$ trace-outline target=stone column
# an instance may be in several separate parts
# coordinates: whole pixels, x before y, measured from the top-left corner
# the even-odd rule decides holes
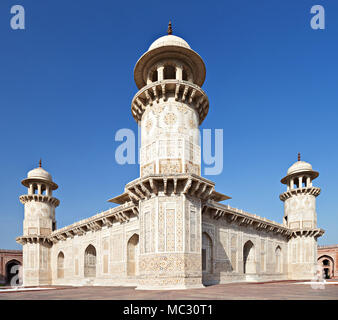
[[[312,182],[310,177],[307,177],[307,187],[312,187]]]
[[[176,68],[176,79],[178,80],[182,80],[183,78],[183,69],[182,65],[177,65]]]
[[[162,81],[164,78],[164,65],[158,65],[157,69],[158,75],[158,81]]]
[[[299,178],[299,188],[302,188],[303,177],[301,175]]]

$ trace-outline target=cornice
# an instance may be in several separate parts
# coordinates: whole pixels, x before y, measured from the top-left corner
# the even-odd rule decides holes
[[[174,94],[176,101],[186,102],[187,103],[195,108],[199,115],[199,124],[201,124],[207,115],[209,108],[209,101],[207,95],[200,87],[193,83],[188,81],[172,79],[166,79],[149,84],[138,91],[135,95],[132,101],[131,106],[132,113],[134,118],[137,122],[141,121],[143,113],[148,107],[153,105],[154,101],[158,102],[161,100],[166,101],[168,97],[169,93]]]
[[[16,242],[22,245],[24,245],[28,243],[33,244],[40,244],[48,246],[52,246],[52,242],[49,238],[48,236],[34,235],[28,235],[26,236],[21,236],[16,238]]]
[[[44,195],[34,194],[24,194],[26,195],[21,195],[20,198],[19,197],[21,203],[24,204],[31,201],[39,202],[43,202],[48,203],[52,205],[56,208],[60,203],[60,201],[56,198]]]
[[[320,188],[316,187],[307,187],[303,188],[298,188],[289,190],[285,192],[280,195],[280,200],[283,201],[284,201],[294,196],[301,195],[306,195],[304,194],[312,195],[316,197],[320,194],[321,190]]]
[[[321,236],[325,233],[325,230],[324,230],[320,228],[312,228],[306,229],[308,228],[304,228],[302,229],[292,229],[292,236],[293,238],[302,237],[312,237],[317,238]]]
[[[142,200],[149,199],[154,196],[158,196],[161,192],[164,195],[173,195],[171,194],[179,195],[184,194],[206,200],[214,194],[215,190],[213,182],[194,174],[180,174],[166,175],[160,174],[158,175],[149,175],[135,180],[127,184],[124,192],[128,194],[130,199],[136,203]]]
[[[208,215],[213,219],[218,220],[222,218],[225,219],[229,223],[233,223],[237,224],[241,226],[251,226],[257,230],[263,230],[267,232],[271,232],[276,234],[280,234],[288,238],[291,236],[292,232],[291,230],[283,225],[273,221],[258,216],[254,214],[249,213],[239,209],[230,207],[229,205],[224,205],[210,200],[205,203],[203,207],[202,214]]]
[[[60,229],[56,230],[49,235],[48,238],[51,242],[55,243],[59,241],[65,240],[68,238],[72,238],[77,235],[80,236],[90,231],[97,231],[101,229],[106,226],[111,227],[113,223],[118,222],[122,224],[129,221],[131,217],[138,216],[138,206],[132,202],[128,202],[115,208],[112,208],[87,219],[82,220],[78,222]]]

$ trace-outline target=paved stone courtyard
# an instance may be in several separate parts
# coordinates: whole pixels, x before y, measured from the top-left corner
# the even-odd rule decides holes
[[[197,300],[237,300],[241,299],[280,300],[288,299],[293,300],[297,299],[308,300],[338,300],[338,284],[326,284],[324,289],[313,289],[310,284],[284,281],[285,282],[247,283],[234,283],[210,286],[202,289],[181,290],[171,291],[149,291],[137,290],[133,287],[53,287],[50,290],[14,292],[0,292],[0,300],[103,300],[174,300],[178,299]]]

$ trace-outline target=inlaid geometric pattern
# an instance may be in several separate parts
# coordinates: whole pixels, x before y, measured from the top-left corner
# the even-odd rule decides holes
[[[175,232],[176,234],[175,225],[175,208],[170,208],[170,206],[171,205],[167,204],[166,213],[166,251],[175,251]],[[175,207],[175,202],[174,205]]]

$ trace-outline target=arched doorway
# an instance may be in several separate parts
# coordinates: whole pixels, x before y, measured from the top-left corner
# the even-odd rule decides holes
[[[94,246],[93,245],[89,245],[86,249],[85,251],[84,260],[84,276],[87,277],[95,277],[96,275],[96,250]]]
[[[255,250],[255,249],[252,241],[248,240],[245,244],[243,248],[243,272],[246,274],[255,274],[256,272]]]
[[[276,273],[281,273],[282,271],[282,260],[281,247],[279,246],[278,245],[275,251],[276,270]]]
[[[202,237],[202,272],[206,274],[207,273],[212,273],[213,271],[213,250],[212,240],[210,236],[205,232],[203,232]]]
[[[318,263],[321,268],[322,268],[323,272],[323,276],[325,279],[329,279],[334,277],[334,262],[333,258],[327,255],[325,255],[318,258]]]
[[[15,286],[16,285],[20,285],[19,273],[19,268],[21,265],[22,264],[18,261],[14,259],[9,261],[8,261],[5,267],[6,271],[6,284]],[[16,277],[15,279],[13,278]]]
[[[134,234],[128,241],[127,246],[127,275],[130,276],[134,276],[138,274],[138,252],[139,236],[138,234]]]
[[[60,251],[57,258],[57,278],[62,279],[60,278],[64,278],[64,255],[62,251]]]

